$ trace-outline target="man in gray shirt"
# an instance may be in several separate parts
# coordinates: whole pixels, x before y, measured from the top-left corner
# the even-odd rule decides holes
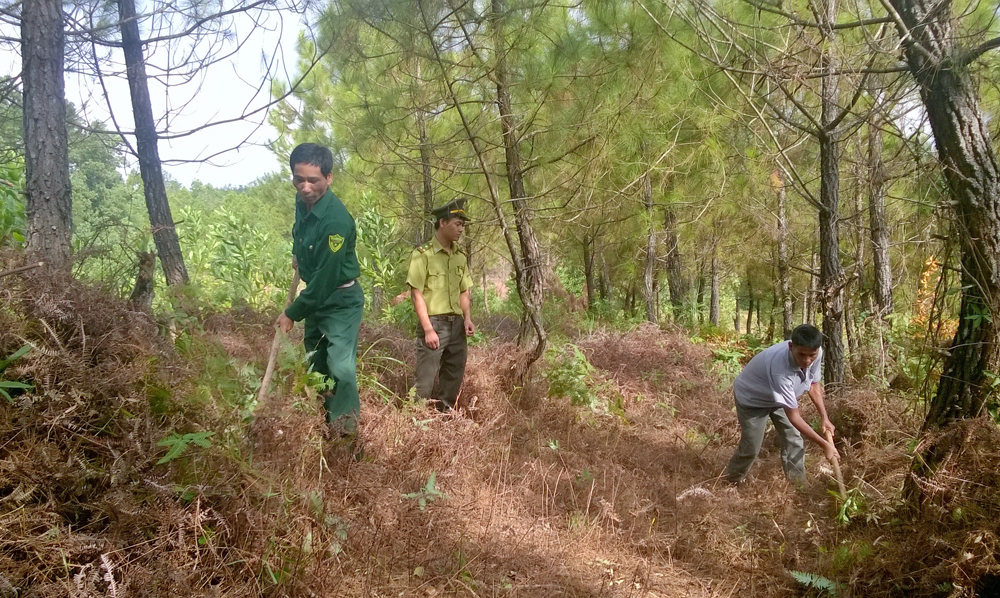
[[[816,327],[804,323],[793,330],[790,341],[784,341],[768,348],[754,356],[734,382],[734,391],[737,415],[741,429],[740,443],[728,464],[724,475],[730,483],[739,483],[746,477],[761,448],[767,419],[771,418],[779,439],[783,470],[788,479],[799,486],[805,484],[804,447],[802,435],[821,446],[828,460],[840,459],[834,445],[811,428],[801,416],[797,398],[807,391],[821,417],[823,432],[836,430],[827,415],[821,379],[822,335]]]

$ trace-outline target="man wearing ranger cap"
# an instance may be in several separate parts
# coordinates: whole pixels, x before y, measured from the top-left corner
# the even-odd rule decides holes
[[[354,220],[338,197],[331,191],[333,158],[329,148],[305,142],[296,147],[289,156],[293,185],[297,190],[293,231],[293,267],[297,267],[306,287],[278,318],[277,325],[285,334],[291,330],[295,321],[304,320],[304,343],[314,371],[319,372],[334,383],[334,389],[323,394],[327,423],[334,441],[341,435],[350,437],[355,434],[360,408],[356,371],[357,344],[364,303],[363,291],[356,281],[361,272],[355,250],[357,233]]]
[[[464,209],[464,200],[457,199],[432,211],[435,222],[435,234],[431,240],[415,249],[410,256],[407,280],[420,327],[416,344],[416,392],[419,397],[431,399],[436,375],[441,379],[435,406],[444,412],[454,407],[464,375],[467,353],[467,337],[474,334],[474,325],[471,318],[471,294],[472,280],[468,270],[468,259],[457,245],[468,219]]]

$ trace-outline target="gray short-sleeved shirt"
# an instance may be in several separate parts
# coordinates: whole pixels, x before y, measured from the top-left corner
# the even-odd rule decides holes
[[[812,384],[821,382],[822,349],[820,349],[816,359],[806,370],[801,369],[794,361],[790,348],[790,341],[783,341],[768,348],[753,357],[734,382],[734,392],[737,403],[748,407],[767,408],[798,408],[798,396],[808,391]]]

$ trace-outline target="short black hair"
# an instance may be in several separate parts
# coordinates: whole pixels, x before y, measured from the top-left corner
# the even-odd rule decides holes
[[[294,172],[296,164],[308,164],[316,166],[320,168],[321,173],[324,177],[329,176],[332,171],[333,165],[333,156],[331,151],[327,148],[321,145],[313,143],[302,143],[293,149],[289,158],[289,163],[290,169]]]
[[[801,324],[792,331],[790,339],[794,345],[810,349],[817,349],[821,347],[823,338],[822,333],[814,326],[810,324]]]
[[[434,229],[438,230],[440,226],[442,219],[446,223],[455,218],[461,218],[458,216],[449,214],[444,216],[436,217],[434,221]],[[465,221],[464,217],[462,220]]]

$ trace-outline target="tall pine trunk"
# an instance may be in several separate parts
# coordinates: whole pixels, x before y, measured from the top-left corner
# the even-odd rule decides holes
[[[741,326],[740,321],[740,310],[738,292],[734,301],[734,316],[733,320],[734,324],[734,330],[736,334],[740,333]]]
[[[720,275],[717,260],[717,247],[713,244],[712,252],[711,271],[711,285],[709,315],[709,322],[714,326],[719,326],[720,320]]]
[[[598,248],[597,254],[599,259],[600,268],[599,273],[599,294],[602,301],[606,302],[610,301],[612,284],[611,281],[610,269],[608,265],[602,248]]]
[[[119,0],[119,9],[122,43],[135,123],[136,150],[153,237],[168,285],[186,284],[188,277],[166,194],[161,164],[157,145],[158,141],[148,87],[145,65],[143,43],[140,38],[134,0]]]
[[[1000,171],[978,100],[976,88],[967,71],[969,61],[955,42],[950,2],[943,3],[932,0],[890,0],[906,27],[900,33],[908,66],[918,85],[922,101],[926,109],[952,202],[962,255],[962,298],[957,330],[944,365],[937,391],[924,423],[925,428],[939,427],[954,419],[979,416],[992,387],[989,373],[999,371],[998,334],[1000,323]],[[927,463],[932,470],[936,463]]]
[[[773,171],[772,176],[772,186],[776,188],[777,194],[777,262],[779,295],[782,303],[782,339],[789,339],[793,326],[794,307],[790,290],[790,279],[788,249],[788,225],[786,209],[786,191],[778,171]]]
[[[25,175],[27,224],[26,251],[29,260],[44,262],[53,268],[68,271],[71,264],[72,204],[69,167],[64,74],[64,39],[61,2],[57,0],[28,0],[22,4],[21,21],[23,99],[23,132],[25,144]]]
[[[819,294],[818,287],[818,275],[819,267],[818,256],[814,251],[811,256],[811,262],[809,291],[806,297],[806,312],[804,320],[807,324],[815,325],[815,318],[816,308],[815,304]]]
[[[643,294],[645,302],[645,314],[647,322],[656,322],[656,302],[654,285],[656,254],[656,234],[650,176],[648,170],[643,176],[643,198],[648,224],[645,263],[643,274]]]
[[[541,317],[543,298],[541,252],[532,224],[533,212],[525,192],[519,144],[519,134],[510,94],[509,76],[506,65],[504,28],[505,10],[501,0],[491,0],[491,15],[496,53],[494,71],[497,94],[497,105],[500,117],[509,190],[515,214],[515,225],[520,243],[520,266],[517,278],[517,285],[526,315],[526,322],[534,332],[535,344],[527,357],[527,363],[522,365],[524,371],[543,354],[547,338]],[[522,325],[521,340],[526,340],[528,330]]]
[[[664,220],[664,235],[666,255],[665,261],[668,278],[668,284],[673,315],[675,321],[687,324],[684,312],[684,305],[688,287],[683,275],[683,268],[677,233],[677,219],[674,210],[669,206],[665,209]]]
[[[832,51],[836,13],[835,0],[825,0],[819,21],[824,40],[820,61],[823,71],[821,86],[821,129],[819,133],[820,165],[820,208],[819,212],[821,272],[820,280],[823,311],[824,355],[823,373],[825,384],[835,392],[844,379],[845,369],[843,339],[843,274],[840,260],[839,235],[839,132],[836,128],[838,78],[836,72],[836,62]]]
[[[582,247],[585,277],[587,304],[589,311],[594,309],[596,293],[595,286],[595,273],[594,244],[595,240],[593,234],[587,233],[584,237],[582,243]]]
[[[870,236],[873,264],[873,292],[879,312],[879,316],[883,318],[893,312],[892,279],[889,251],[890,237],[885,211],[885,185],[882,156],[882,140],[880,122],[874,115],[868,125],[869,211]]]
[[[698,324],[703,326],[705,318],[704,310],[705,304],[705,289],[706,285],[705,264],[703,260],[700,263],[698,279],[697,280],[697,288],[696,305],[698,317]]]

